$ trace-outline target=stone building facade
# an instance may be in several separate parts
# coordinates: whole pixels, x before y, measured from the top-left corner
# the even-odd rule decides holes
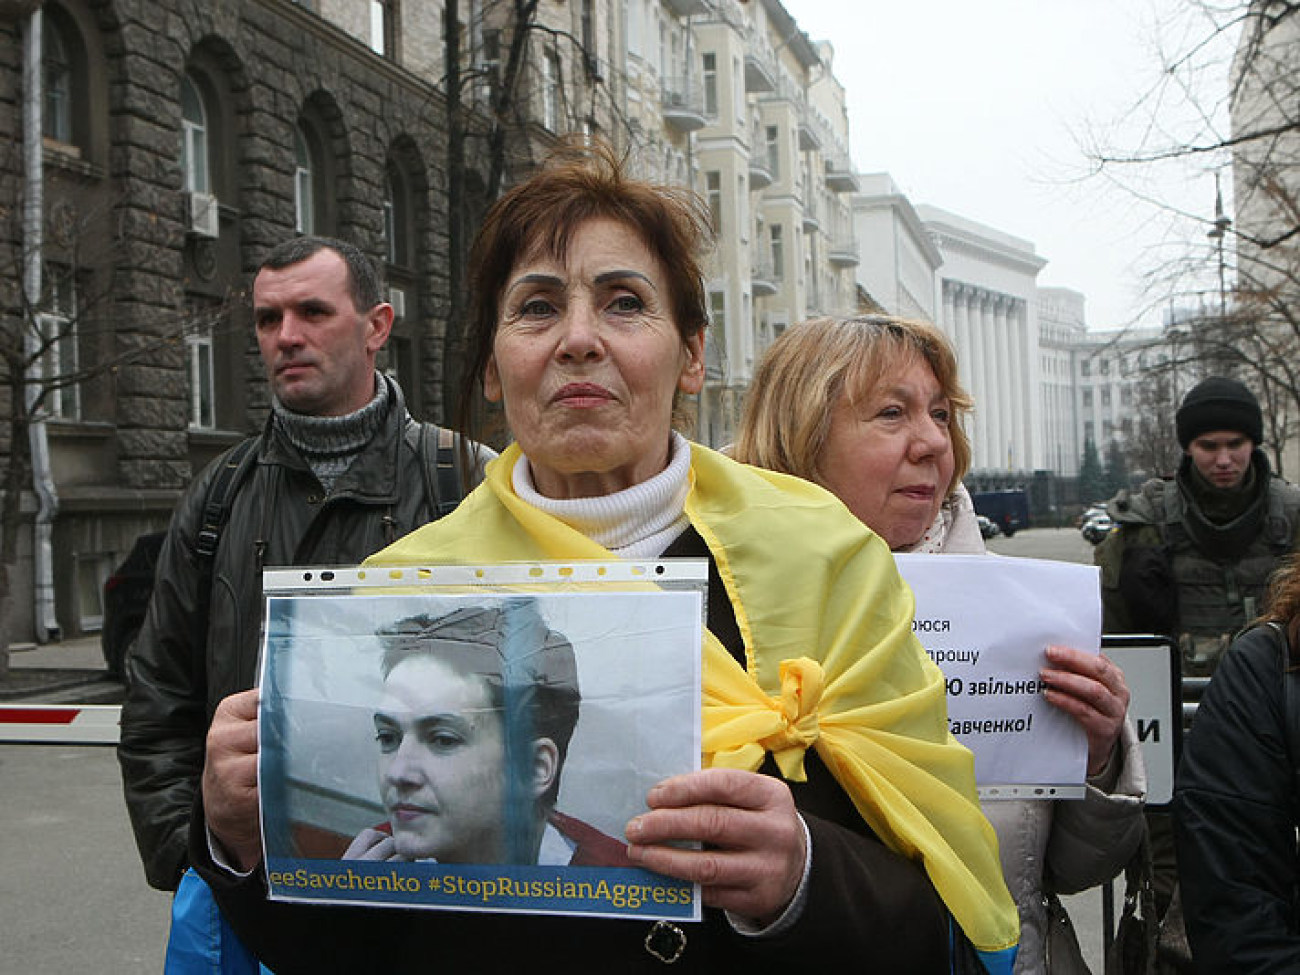
[[[45,472],[54,507],[45,517],[53,556],[45,566],[26,532],[15,590],[14,641],[74,635],[98,627],[102,581],[142,531],[164,526],[183,488],[204,464],[264,422],[268,398],[248,313],[246,285],[266,250],[296,233],[314,232],[351,239],[383,265],[400,315],[383,367],[399,376],[416,416],[439,418],[446,242],[443,221],[442,99],[430,78],[402,66],[395,22],[376,37],[374,20],[341,17],[369,6],[336,2],[337,23],[307,5],[278,0],[48,0],[5,4],[0,13],[0,135],[12,149],[0,156],[0,270],[6,331],[35,323],[55,337],[34,368],[48,377],[83,375],[83,381],[48,393],[33,442],[47,444]],[[25,203],[39,205],[40,220],[20,220]],[[24,52],[37,55],[38,71],[23,74]],[[52,584],[52,599],[40,599],[42,577]],[[402,5],[408,22],[423,5]],[[424,36],[440,36],[435,24],[424,24]],[[22,295],[36,296],[25,313]]]

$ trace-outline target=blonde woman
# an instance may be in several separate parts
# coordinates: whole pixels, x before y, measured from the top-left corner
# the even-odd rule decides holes
[[[895,552],[982,553],[984,546],[962,478],[970,465],[971,450],[962,422],[973,403],[960,384],[955,356],[945,336],[930,324],[883,316],[814,319],[790,328],[771,346],[758,367],[732,454],[738,460],[806,478],[832,491]],[[1014,970],[1019,974],[1048,972],[1045,943],[1047,917],[1044,884],[1057,893],[1077,892],[1107,881],[1120,871],[1140,841],[1145,777],[1132,727],[1125,719],[1129,696],[1122,672],[1103,657],[1064,647],[1049,647],[1043,675],[1049,701],[1079,720],[1088,738],[1087,795],[1082,801],[996,801],[982,805],[998,835],[1003,872],[1021,917],[1021,947]]]

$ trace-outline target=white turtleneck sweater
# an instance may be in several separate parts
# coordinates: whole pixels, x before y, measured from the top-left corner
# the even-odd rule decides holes
[[[671,456],[667,467],[657,475],[628,489],[602,496],[573,499],[554,499],[543,496],[536,491],[527,457],[523,456],[512,470],[513,487],[522,500],[563,522],[622,558],[643,559],[658,557],[686,529],[688,522],[684,507],[689,488],[690,446],[684,437],[674,431],[671,436]]]

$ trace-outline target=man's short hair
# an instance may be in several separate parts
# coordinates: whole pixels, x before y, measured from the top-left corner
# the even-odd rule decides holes
[[[301,263],[322,250],[331,250],[338,254],[344,261],[348,271],[350,292],[355,308],[359,311],[367,311],[384,300],[382,279],[374,263],[355,245],[339,239],[319,236],[298,236],[285,241],[273,248],[259,266],[259,270],[280,270]]]
[[[546,626],[533,599],[512,599],[495,606],[469,606],[441,616],[420,615],[404,618],[381,628],[377,633],[384,645],[381,667],[385,679],[403,661],[426,656],[483,679],[494,707],[500,707],[508,744],[521,764],[527,764],[526,742],[546,737],[556,744],[560,771],[579,715],[580,695],[574,649],[567,638]],[[553,805],[559,788],[558,770],[551,790],[544,799]]]

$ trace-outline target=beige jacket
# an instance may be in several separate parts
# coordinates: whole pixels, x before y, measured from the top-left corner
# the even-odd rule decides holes
[[[1146,775],[1132,722],[1126,719],[1114,761],[1100,776],[1089,780],[1083,800],[1002,800],[982,802],[982,808],[997,833],[1004,876],[1018,909],[1021,925],[1020,947],[1014,971],[1016,975],[1042,975],[1047,972],[1044,938],[1046,925],[1044,885],[1062,895],[1089,889],[1117,876],[1137,848],[1144,826],[1143,805],[1146,788]],[[985,550],[968,493],[961,487],[945,504],[934,524],[912,552],[983,554]]]

